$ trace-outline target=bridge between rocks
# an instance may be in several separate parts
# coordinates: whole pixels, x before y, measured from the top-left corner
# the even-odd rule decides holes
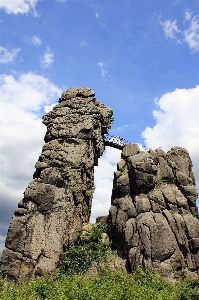
[[[105,146],[108,146],[121,150],[123,149],[124,145],[129,143],[131,143],[123,138],[117,136],[106,134],[104,136],[104,142]]]

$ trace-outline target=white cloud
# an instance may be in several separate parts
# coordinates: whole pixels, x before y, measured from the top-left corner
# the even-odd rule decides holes
[[[21,109],[26,110],[33,111],[31,110],[37,111],[41,109],[45,104],[51,104],[53,99],[57,99],[57,98],[61,91],[57,86],[52,83],[46,78],[42,76],[30,72],[28,73],[19,75],[17,79],[12,75],[0,75],[1,93],[0,91],[1,97],[1,101],[6,104],[10,104],[10,103],[16,107],[20,107]]]
[[[199,51],[199,20],[197,16],[196,16],[192,18],[191,19],[191,15],[190,18],[188,20],[190,21],[190,25],[188,29],[184,31],[185,40],[189,46],[192,51],[193,49],[193,52]]]
[[[166,38],[176,39],[177,43],[184,44],[182,43],[186,42],[193,53],[199,51],[199,19],[197,15],[193,17],[193,13],[187,10],[186,12],[185,10],[184,23],[186,27],[186,28],[180,30],[177,25],[177,20],[172,21],[170,20],[169,19],[163,22],[160,22],[160,24],[163,28]],[[187,29],[187,25],[188,23],[188,27]]]
[[[185,21],[187,21],[191,20],[191,18],[193,13],[188,10],[185,12]]]
[[[98,62],[98,66],[100,67],[101,71],[101,75],[104,81],[106,80],[106,77],[108,73],[107,68],[107,64],[102,62]]]
[[[51,51],[49,47],[48,48],[47,46],[46,51],[40,63],[41,63],[41,65],[45,68],[51,67],[54,61],[54,55],[52,51]]]
[[[0,75],[0,104],[1,108],[0,115],[0,130],[1,134],[0,155],[0,167],[1,171],[0,184],[1,195],[0,210],[1,215],[0,220],[0,235],[5,237],[10,220],[18,203],[23,197],[23,193],[29,182],[31,182],[34,171],[34,166],[41,152],[41,149],[44,143],[43,139],[47,128],[42,123],[40,115],[44,105],[48,106],[58,100],[62,90],[60,89],[46,78],[32,73],[28,73],[17,76],[9,75]]]
[[[45,105],[44,108],[45,113],[46,113],[50,112],[57,103],[57,102],[50,105]]]
[[[117,163],[118,162],[120,161],[121,157],[121,151],[114,148],[108,147],[107,146],[103,155],[98,161],[98,166],[96,166],[94,170],[95,182],[95,187],[96,187],[93,198],[91,214],[91,222],[94,223],[97,217],[100,216],[108,215],[111,204],[111,196],[113,183],[114,171],[116,171]]]
[[[163,28],[166,38],[176,39],[178,42],[178,39],[176,37],[176,33],[178,33],[181,31],[178,28],[177,24],[177,20],[173,21],[172,21],[168,19],[164,22],[160,22],[160,24]]]
[[[35,8],[37,4],[38,0],[0,0],[0,9],[4,9],[8,14],[27,14],[31,12],[33,15],[34,16],[38,16],[38,14]]]
[[[99,16],[99,14],[97,13],[95,15],[97,19]]]
[[[68,0],[55,0],[58,2],[62,2],[63,3],[67,1]]]
[[[0,55],[1,53],[0,59],[0,63],[4,63],[5,64],[13,62],[16,58],[18,53],[22,49],[18,48],[15,48],[10,51],[7,49],[1,46],[0,47]]]
[[[42,42],[42,40],[38,37],[36,36],[32,36],[34,37],[26,37],[27,42],[30,44],[32,44],[36,46],[41,46]]]
[[[168,151],[171,147],[176,146],[184,147],[188,150],[193,163],[193,169],[196,179],[197,187],[199,187],[199,161],[198,159],[199,145],[199,85],[194,88],[188,89],[176,89],[175,91],[166,93],[158,100],[154,100],[160,109],[153,111],[153,115],[156,120],[156,125],[152,128],[148,127],[142,132],[142,136],[145,140],[147,148],[151,148],[162,147],[164,151]]]

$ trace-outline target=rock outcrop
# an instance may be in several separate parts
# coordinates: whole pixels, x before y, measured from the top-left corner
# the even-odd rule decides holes
[[[89,222],[94,186],[94,168],[103,152],[105,143],[104,136],[108,131],[113,120],[112,111],[96,100],[94,92],[88,88],[70,88],[62,93],[58,104],[54,106],[53,110],[43,117],[43,122],[47,127],[45,142],[40,156],[35,166],[36,170],[33,176],[34,181],[29,184],[24,193],[24,197],[19,203],[10,224],[6,240],[6,247],[3,252],[1,266],[3,274],[13,279],[21,277],[26,280],[33,276],[54,271],[62,260],[65,252],[73,246],[76,236],[83,224]],[[139,266],[157,271],[165,277],[173,278],[187,273],[191,278],[199,268],[199,222],[196,204],[197,192],[193,173],[191,160],[186,149],[178,147],[174,147],[166,153],[160,149],[141,151],[136,144],[126,144],[123,148],[121,160],[118,164],[114,179],[111,206],[108,219],[111,240],[121,259],[117,265],[124,270],[123,261],[127,261],[126,270],[134,270]],[[106,222],[106,217],[100,217],[97,221]],[[115,146],[110,139],[109,145]],[[85,239],[90,236],[85,232]]]
[[[47,127],[47,131],[45,137],[45,144],[42,149],[42,152],[35,166],[36,170],[33,177],[34,181],[29,184],[24,193],[24,197],[19,203],[10,224],[6,240],[6,247],[3,252],[2,257],[2,268],[3,274],[14,279],[20,277],[27,279],[36,274],[54,271],[62,258],[63,253],[72,246],[78,232],[84,223],[89,221],[94,187],[94,165],[97,165],[98,159],[102,154],[104,150],[103,134],[107,133],[113,120],[112,115],[112,110],[107,108],[101,103],[96,100],[94,92],[88,88],[70,88],[63,92],[59,100],[59,104],[55,105],[52,111],[46,114],[43,118],[43,122]]]
[[[173,278],[176,276],[181,276],[186,273],[191,277],[195,271],[199,269],[199,220],[197,217],[197,209],[196,204],[197,194],[192,167],[191,159],[186,149],[178,147],[174,147],[166,153],[159,148],[154,150],[144,151],[140,151],[139,147],[135,144],[126,144],[123,149],[121,161],[118,163],[114,178],[110,212],[109,211],[110,234],[112,241],[120,256],[127,260],[127,264],[131,271],[139,266],[157,271],[165,277]]]

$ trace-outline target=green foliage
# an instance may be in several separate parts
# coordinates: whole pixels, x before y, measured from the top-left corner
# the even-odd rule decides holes
[[[94,261],[97,267],[98,272],[102,271],[100,265],[101,262],[106,260],[106,258],[111,249],[110,243],[101,243],[102,233],[107,232],[107,225],[105,224],[98,223],[94,225],[93,224],[89,242],[84,241],[82,237],[82,231],[78,236],[75,242],[75,246],[67,252],[61,268],[61,273],[64,273],[72,275],[75,274],[83,274],[87,272],[91,268]]]
[[[68,251],[62,265],[61,270],[62,273],[71,274],[83,274],[87,272],[91,267],[94,261],[96,264],[100,269],[100,263],[101,261],[106,259],[107,255],[110,250],[110,245],[108,244],[98,244],[94,242],[83,245],[79,245]]]
[[[101,241],[101,239],[102,233],[106,233],[107,231],[107,224],[99,223],[93,225],[93,229],[91,233],[91,241],[96,243],[100,243]]]
[[[139,269],[132,274],[124,274],[116,272],[107,274],[102,276],[74,276],[59,274],[53,277],[47,276],[43,276],[40,278],[33,278],[27,284],[19,281],[15,283],[11,282],[7,282],[0,288],[0,300],[65,300],[132,300],[136,299],[141,300],[199,300],[199,280],[186,280],[176,284],[173,284],[167,281],[155,272],[151,272],[147,270]]]
[[[167,164],[169,167],[173,169],[174,167],[172,161],[168,161]]]
[[[164,289],[169,291],[172,292],[173,286],[170,282],[167,281],[157,273],[152,271],[150,271],[147,269],[143,270],[142,268],[138,268],[132,275],[133,279],[134,282],[145,286],[159,290],[164,290]]]
[[[198,212],[195,212],[191,214],[198,219],[199,219],[199,215]]]
[[[199,281],[198,279],[196,280],[185,280],[180,284],[178,289],[179,295],[179,299],[182,300],[199,300]]]

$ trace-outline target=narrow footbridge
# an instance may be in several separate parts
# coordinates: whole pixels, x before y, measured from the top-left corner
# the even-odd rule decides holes
[[[106,134],[104,136],[104,142],[105,146],[108,146],[113,147],[117,149],[122,150],[125,144],[131,143],[123,138],[117,136]]]

